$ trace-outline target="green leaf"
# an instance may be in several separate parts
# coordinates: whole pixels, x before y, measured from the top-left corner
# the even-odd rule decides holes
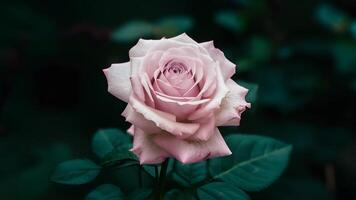
[[[248,195],[243,191],[236,187],[230,184],[222,182],[214,182],[207,184],[199,188],[198,188],[197,192],[200,199],[209,200],[246,200],[250,199]]]
[[[138,164],[137,158],[133,153],[128,150],[131,148],[131,142],[130,138],[128,134],[124,133],[118,129],[102,129],[97,131],[94,136],[92,142],[92,148],[95,154],[100,157],[102,161],[101,165],[105,167],[115,166],[120,167],[124,167],[133,165]]]
[[[287,166],[292,147],[270,138],[252,135],[231,135],[227,137],[226,141],[232,152],[231,156],[212,159],[209,164],[209,168],[214,180],[220,180],[238,187],[247,191],[258,191],[267,187],[275,181],[282,173]]]
[[[190,187],[194,184],[204,181],[207,175],[207,163],[205,162],[201,162],[190,164],[183,164],[177,161],[176,161],[174,166],[174,170],[171,175],[174,181],[175,181],[181,185],[186,187]]]
[[[126,42],[138,40],[139,38],[151,35],[152,34],[153,26],[149,23],[144,21],[140,21],[136,20],[138,21],[131,21],[125,24],[124,24],[115,30],[114,31],[111,36],[113,41],[122,42]]]
[[[194,200],[198,199],[192,193],[192,191],[182,190],[174,189],[169,191],[165,194],[164,199],[169,200]]]
[[[101,169],[102,168],[93,162],[93,161],[85,159],[75,159],[77,160],[72,160],[63,162],[58,165],[51,177],[51,180],[57,183],[66,184],[71,184],[75,185],[84,184],[89,182],[96,178],[99,173]]]
[[[100,164],[104,167],[107,167],[116,166],[120,168],[139,164],[139,163],[136,156],[131,152],[127,150],[117,151],[115,150],[108,154],[102,159],[104,161]]]
[[[214,21],[221,26],[228,29],[236,32],[240,32],[244,30],[245,30],[246,24],[244,19],[239,15],[238,15],[236,11],[230,10],[227,10],[223,11],[219,11],[214,17]]]
[[[127,198],[129,200],[144,200],[148,199],[148,198],[152,192],[152,189],[146,188],[135,189],[132,193],[131,192]]]
[[[124,199],[124,195],[120,189],[120,188],[114,185],[109,184],[105,184],[98,187],[87,195],[86,200],[120,200]]]
[[[174,16],[170,17],[161,19],[155,24],[154,29],[154,34],[158,36],[174,36],[181,33],[188,31],[193,27],[194,22],[192,18],[187,16]]]
[[[103,158],[115,150],[119,150],[126,151],[130,148],[131,142],[128,134],[124,133],[118,129],[101,129],[96,132],[92,140],[92,147],[93,151],[99,158]]]

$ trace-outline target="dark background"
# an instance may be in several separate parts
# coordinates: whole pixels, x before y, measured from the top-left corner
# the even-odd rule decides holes
[[[68,187],[49,182],[49,177],[56,164],[67,159],[92,156],[90,149],[90,139],[98,128],[115,127],[124,130],[129,126],[120,115],[125,105],[106,91],[106,80],[101,70],[112,63],[128,61],[128,51],[136,43],[138,38],[159,38],[185,32],[199,42],[214,40],[217,47],[224,51],[227,57],[238,65],[235,79],[251,89],[252,108],[245,113],[240,127],[222,128],[223,132],[253,133],[273,137],[295,145],[288,169],[278,181],[266,190],[251,194],[253,199],[356,199],[356,146],[354,129],[356,105],[356,2],[349,0],[328,1],[324,0],[214,0],[197,1],[185,0],[174,1],[104,0],[21,1],[15,0],[0,2],[0,199],[11,200],[83,199],[95,185]]]

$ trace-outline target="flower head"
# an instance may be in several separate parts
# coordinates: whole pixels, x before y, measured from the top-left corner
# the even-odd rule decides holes
[[[108,91],[119,99],[128,103],[126,108],[122,114],[132,125],[128,132],[134,136],[132,151],[139,157],[141,163],[152,164],[163,162],[167,157],[174,157],[184,163],[198,162],[208,158],[232,154],[216,126],[239,125],[241,114],[250,104],[244,100],[248,90],[240,86],[231,79],[235,71],[235,64],[229,61],[219,49],[215,48],[213,42],[197,43],[186,34],[182,34],[173,38],[157,40],[146,40],[140,39],[136,45],[129,51],[130,61],[125,63],[113,64],[108,68],[104,70],[108,83]]]

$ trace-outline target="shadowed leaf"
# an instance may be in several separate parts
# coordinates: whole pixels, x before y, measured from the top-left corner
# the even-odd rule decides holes
[[[96,164],[92,161],[84,159],[78,159],[74,160],[71,160],[60,163],[52,175],[51,180],[57,183],[66,184],[71,184],[75,185],[84,184],[89,182],[93,180],[99,173],[101,169],[101,167]]]

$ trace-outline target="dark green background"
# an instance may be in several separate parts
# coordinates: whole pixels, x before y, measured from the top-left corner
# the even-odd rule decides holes
[[[356,2],[348,0],[329,1],[305,0],[301,1],[283,0],[213,0],[200,1],[182,0],[176,1],[102,0],[22,1],[15,0],[0,2],[0,199],[8,200],[55,199],[82,199],[96,184],[71,187],[50,183],[49,177],[57,163],[68,159],[82,157],[92,157],[90,150],[90,139],[98,128],[115,127],[125,130],[129,126],[120,115],[126,105],[106,92],[106,80],[101,70],[112,63],[128,61],[128,52],[138,39],[124,41],[111,35],[133,20],[154,23],[172,16],[184,16],[194,24],[187,27],[181,24],[174,24],[165,28],[156,27],[152,33],[146,33],[145,38],[158,38],[186,31],[191,37],[200,42],[214,40],[216,46],[225,52],[226,56],[238,65],[234,80],[258,84],[257,99],[250,110],[245,113],[240,127],[222,128],[223,133],[250,133],[270,136],[295,145],[288,169],[279,180],[269,188],[261,192],[251,194],[252,199],[356,199],[356,148],[354,128],[356,94]]]

